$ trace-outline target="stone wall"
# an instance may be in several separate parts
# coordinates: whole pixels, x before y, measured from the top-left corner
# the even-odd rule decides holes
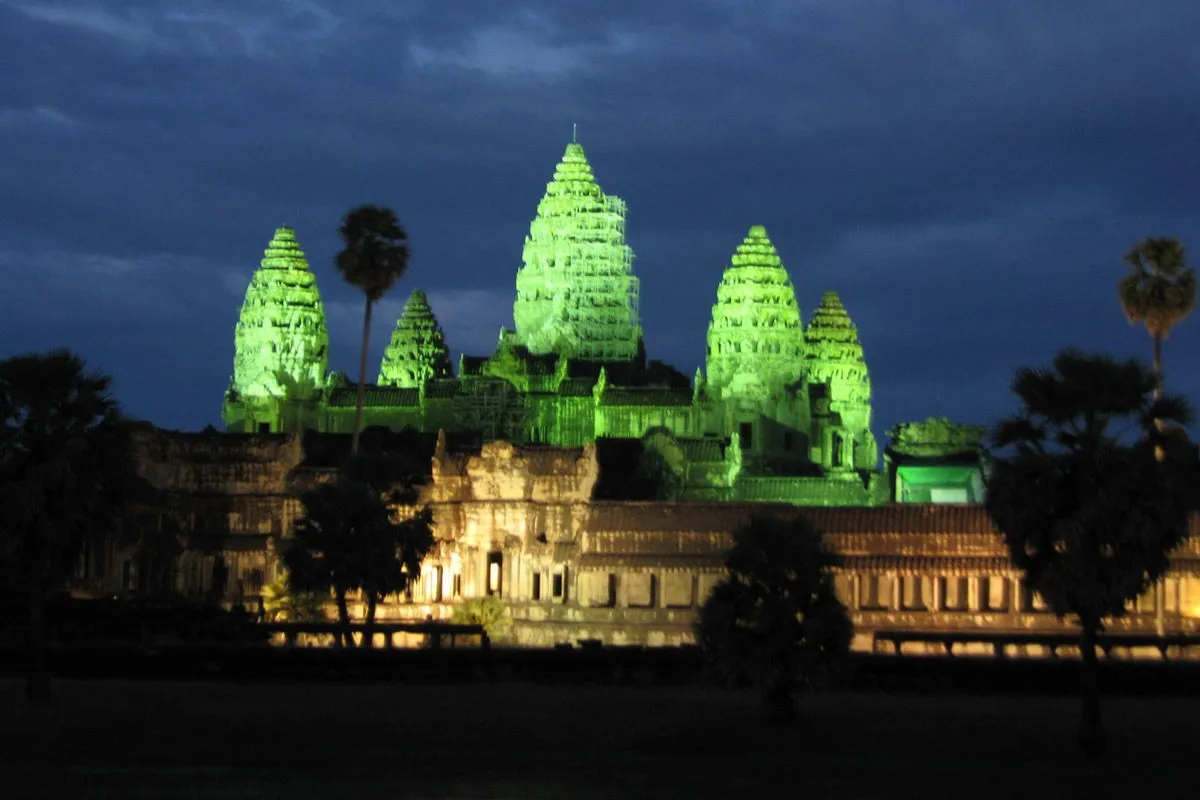
[[[575,448],[518,447],[503,441],[485,444],[477,453],[450,452],[440,436],[422,501],[433,507],[436,543],[409,602],[390,602],[380,609],[380,618],[449,618],[462,600],[492,594],[506,602],[514,619],[513,641],[521,645],[542,645],[597,640],[610,644],[674,645],[691,642],[696,612],[723,573],[723,555],[731,543],[730,532],[756,514],[808,516],[843,560],[834,582],[856,625],[855,648],[875,648],[877,634],[900,631],[1071,631],[1073,626],[1046,611],[1022,586],[1001,539],[982,506],[899,505],[797,508],[784,502],[624,502],[591,500],[599,472],[595,445]],[[196,598],[209,592],[219,569],[227,570],[225,600],[255,607],[258,589],[276,574],[275,548],[303,511],[295,495],[327,472],[303,463],[304,453],[297,437],[177,434],[149,429],[138,434],[142,474],[164,492],[161,535],[177,535],[183,550],[174,578],[176,589]],[[1194,537],[1173,558],[1173,567],[1161,590],[1132,604],[1129,615],[1110,624],[1110,630],[1150,633],[1161,623],[1168,632],[1200,632],[1200,521],[1192,519]],[[130,589],[118,564],[107,577],[109,592]],[[1161,622],[1154,604],[1162,602]]]

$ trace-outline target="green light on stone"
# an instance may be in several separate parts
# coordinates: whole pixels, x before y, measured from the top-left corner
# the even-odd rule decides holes
[[[595,180],[581,144],[570,142],[538,207],[523,249],[523,265],[517,274],[514,319],[517,342],[536,354],[552,353],[591,361],[623,361],[635,358],[642,333],[637,310],[639,283],[632,273],[632,252],[625,242],[626,205],[618,197],[605,195]]]
[[[805,332],[806,346],[805,370],[810,384],[824,384],[828,387],[829,409],[840,417],[842,432],[851,437],[854,444],[853,459],[847,459],[846,465],[864,469],[874,468],[877,460],[877,448],[871,429],[871,384],[857,330],[836,292],[826,291]]]
[[[449,376],[451,372],[451,362],[443,331],[428,303],[425,293],[415,289],[411,294],[393,332],[390,342],[385,351],[377,382],[380,386],[394,386],[402,388],[417,388],[431,378],[439,378]]]
[[[763,225],[754,225],[733,255],[719,285],[707,336],[707,377],[709,386],[719,390],[723,397],[735,396],[766,400],[801,378],[805,345],[800,312],[791,280]]]
[[[600,190],[581,145],[569,143],[530,225],[516,282],[515,331],[502,331],[496,351],[489,358],[462,358],[457,380],[428,382],[452,374],[445,335],[422,292],[413,292],[397,322],[379,369],[378,385],[407,391],[376,391],[366,398],[369,426],[471,435],[485,442],[503,438],[518,444],[582,447],[594,441],[668,436],[671,470],[682,482],[670,493],[689,500],[793,503],[800,505],[875,505],[886,501],[889,485],[876,470],[877,448],[871,433],[871,386],[857,331],[835,293],[827,293],[805,329],[792,282],[763,225],[751,226],[722,275],[707,332],[706,373],[698,369],[690,392],[622,363],[643,357],[637,305],[638,286],[625,236],[625,204]],[[278,229],[250,283],[237,327],[234,372],[221,413],[229,430],[247,433],[346,432],[353,426],[353,394],[344,375],[327,373],[328,332],[317,285],[291,228]]]
[[[259,268],[254,274],[248,287],[235,332],[234,373],[230,389],[242,398],[274,398],[303,399],[311,396],[322,387],[328,361],[328,334],[323,308],[316,281],[291,228],[279,227],[267,248]]]

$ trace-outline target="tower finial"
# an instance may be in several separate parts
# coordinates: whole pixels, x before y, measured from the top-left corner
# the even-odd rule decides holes
[[[577,123],[572,122],[572,126],[573,130],[572,135],[572,142],[577,144]]]

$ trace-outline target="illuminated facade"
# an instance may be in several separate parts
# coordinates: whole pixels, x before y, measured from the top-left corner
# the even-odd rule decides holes
[[[513,642],[533,646],[599,641],[608,644],[672,645],[692,642],[696,612],[722,573],[731,531],[754,514],[793,514],[794,506],[776,503],[605,500],[610,440],[579,447],[522,447],[501,440],[460,450],[442,435],[418,444],[431,467],[421,500],[433,509],[436,542],[410,598],[394,598],[379,609],[380,619],[449,619],[461,600],[490,595],[502,600],[513,618]],[[857,650],[892,650],[896,634],[1020,635],[1073,632],[1073,624],[1052,614],[1024,586],[982,505],[897,502],[871,507],[817,507],[803,511],[842,558],[834,583],[855,624]],[[277,552],[303,511],[297,493],[331,476],[340,457],[323,454],[321,437],[166,432],[147,427],[137,439],[142,474],[163,492],[165,504],[146,524],[161,525],[164,517],[177,522],[161,534],[176,536],[181,549],[170,588],[194,599],[210,598],[216,572],[226,575],[224,600],[254,609],[260,588],[278,574]],[[1189,541],[1175,553],[1161,590],[1137,599],[1127,616],[1106,624],[1111,633],[1200,633],[1200,517],[1193,516]],[[75,589],[105,595],[143,588],[133,552],[98,552]],[[896,434],[891,445],[910,451],[945,444],[925,453],[934,460],[969,443],[970,434],[934,420]],[[902,645],[905,653],[944,652],[942,644],[914,641]],[[978,640],[955,644],[955,652],[989,654],[991,645]],[[1046,655],[1041,645],[1007,644],[1008,655]]]
[[[280,227],[268,245],[263,258],[249,285],[235,332],[234,372],[226,395],[225,418],[258,430],[265,424],[282,429],[303,430],[316,418],[322,390],[327,385],[328,335],[323,307],[316,282],[291,228]]]
[[[433,508],[436,543],[411,598],[399,598],[379,609],[381,619],[447,619],[463,599],[492,595],[503,600],[513,617],[515,643],[537,645],[599,641],[611,644],[671,645],[690,642],[697,610],[719,577],[732,530],[756,513],[791,514],[801,505],[843,560],[835,584],[856,625],[855,649],[876,649],[898,634],[1066,632],[1072,630],[1025,590],[983,507],[983,430],[937,418],[892,428],[882,470],[871,426],[871,383],[858,332],[836,292],[825,292],[805,325],[795,287],[765,228],[755,224],[736,248],[718,285],[707,334],[706,365],[692,381],[646,358],[642,346],[637,281],[624,237],[625,205],[600,190],[581,146],[570,143],[537,209],[516,275],[515,330],[502,331],[494,354],[450,361],[446,338],[423,292],[412,292],[387,347],[375,385],[367,387],[363,427],[388,430],[430,466],[422,500]],[[292,230],[279,228],[249,286],[235,335],[234,371],[222,411],[230,433],[174,434],[147,428],[137,443],[142,474],[167,500],[146,522],[177,538],[181,551],[170,588],[192,597],[211,596],[214,574],[228,575],[223,600],[249,606],[280,567],[275,554],[302,512],[298,497],[305,488],[332,477],[344,457],[336,437],[304,435],[351,431],[356,393],[343,374],[328,372],[328,337],[319,292]],[[1200,525],[1193,519],[1193,537],[1173,558],[1167,581],[1108,628],[1119,633],[1200,632]],[[110,593],[139,588],[138,564],[129,552],[98,553],[85,591]]]
[[[691,383],[670,368],[645,359],[632,254],[625,240],[626,204],[601,190],[581,145],[570,142],[536,210],[517,273],[513,331],[501,330],[496,351],[488,357],[463,356],[453,374],[443,332],[423,292],[413,292],[397,325],[373,386],[366,391],[363,428],[472,434],[481,442],[504,440],[519,444],[578,448],[603,437],[641,440],[659,464],[669,464],[675,499],[774,501],[805,505],[872,505],[884,502],[886,490],[871,429],[871,385],[856,328],[835,293],[827,291],[805,330],[791,279],[764,226],[754,225],[733,254],[718,286],[707,338],[706,375],[699,370]],[[236,334],[235,373],[222,414],[230,432],[349,432],[353,424],[354,392],[343,374],[326,372],[327,335],[316,285],[290,228],[279,229],[252,281]]]
[[[378,386],[393,386],[406,389],[418,389],[429,380],[446,378],[451,375],[451,362],[443,331],[428,305],[426,295],[421,290],[414,290],[408,300],[385,351],[377,380]]]
[[[620,198],[604,194],[595,180],[581,144],[570,143],[538,207],[523,248],[523,265],[517,275],[514,309],[515,341],[534,354],[548,354],[599,362],[626,362],[636,358],[642,331],[637,317],[638,282],[632,273],[633,253],[625,241],[626,206]]]

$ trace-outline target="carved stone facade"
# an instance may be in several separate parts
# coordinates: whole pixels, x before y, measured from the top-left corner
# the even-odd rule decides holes
[[[596,640],[609,644],[673,645],[691,642],[696,611],[721,574],[731,531],[755,514],[795,515],[796,507],[781,503],[625,502],[595,500],[601,467],[595,443],[579,448],[529,448],[497,440],[465,453],[448,449],[444,435],[438,439],[422,500],[434,509],[436,543],[411,598],[381,607],[380,618],[448,618],[463,599],[495,594],[511,609],[514,642],[528,646]],[[908,631],[1066,632],[1072,630],[1025,591],[982,505],[947,506],[891,503],[876,507],[822,507],[803,510],[844,560],[835,584],[856,625],[855,649],[873,649],[880,634]],[[274,550],[301,512],[297,492],[332,473],[309,462],[298,437],[168,433],[148,428],[141,437],[142,473],[165,493],[161,519],[175,519],[182,549],[173,578],[175,589],[197,598],[210,593],[218,563],[227,570],[223,598],[255,607],[258,588],[275,574]],[[1200,523],[1193,518],[1193,537],[1175,557],[1161,594],[1165,632],[1200,632]],[[1152,595],[1136,602],[1127,617],[1110,623],[1110,631],[1153,633],[1158,619]],[[94,575],[93,590],[111,592],[129,588],[132,553],[110,557],[105,576]]]
[[[424,293],[414,292],[399,320],[374,384],[366,388],[362,425],[390,430],[471,432],[482,442],[501,439],[529,445],[580,446],[602,437],[641,438],[669,433],[685,453],[714,440],[743,451],[733,480],[704,483],[705,469],[688,470],[698,479],[684,485],[679,496],[696,500],[781,500],[801,505],[882,503],[884,483],[871,430],[871,386],[857,330],[835,293],[826,293],[805,331],[793,282],[763,225],[754,225],[734,251],[718,286],[707,336],[706,377],[699,368],[690,387],[686,376],[646,356],[640,323],[639,286],[625,234],[626,204],[602,191],[580,143],[569,143],[537,208],[515,277],[514,330],[501,329],[496,350],[488,356],[463,356],[452,375],[445,338]],[[235,338],[235,376],[224,398],[223,417],[230,432],[349,433],[354,425],[356,392],[342,372],[327,373],[327,334],[319,293],[291,229],[279,229],[252,281]]]
[[[452,372],[449,353],[441,327],[429,307],[425,293],[415,289],[410,295],[384,354],[377,380],[377,386],[392,386],[409,389],[418,389],[430,379],[448,377]]]

